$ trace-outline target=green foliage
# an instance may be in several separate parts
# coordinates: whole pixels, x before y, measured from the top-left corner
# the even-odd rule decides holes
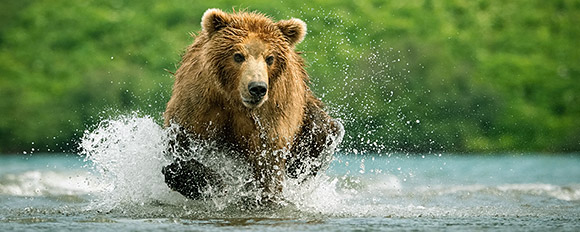
[[[446,0],[379,1],[371,0],[346,2],[313,0],[308,2],[251,0],[241,4],[228,0],[205,1],[178,0],[164,1],[62,1],[3,1],[0,15],[0,152],[16,152],[34,149],[57,151],[74,148],[75,141],[84,131],[110,115],[137,110],[160,119],[169,96],[173,79],[166,70],[174,71],[179,63],[181,53],[192,40],[188,33],[199,31],[200,16],[209,8],[257,10],[278,19],[294,17],[303,19],[309,25],[307,38],[298,48],[304,52],[315,91],[327,104],[334,116],[342,119],[347,130],[345,148],[353,151],[366,150],[417,152],[523,152],[527,151],[558,152],[580,151],[580,51],[576,42],[580,35],[580,1],[572,0],[538,1],[468,1]]]

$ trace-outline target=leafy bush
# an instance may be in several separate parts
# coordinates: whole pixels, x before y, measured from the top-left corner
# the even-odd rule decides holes
[[[580,56],[577,40],[580,36],[580,2],[564,0],[544,1],[452,1],[375,1],[371,0],[347,2],[314,0],[303,3],[254,0],[240,4],[233,1],[188,1],[182,0],[160,1],[62,1],[28,1],[5,2],[0,10],[0,145],[0,152],[45,151],[69,151],[75,147],[75,141],[85,130],[110,115],[138,110],[159,120],[169,97],[173,80],[169,71],[176,70],[182,50],[193,40],[187,33],[199,31],[200,15],[209,8],[257,10],[278,19],[294,17],[303,19],[308,25],[308,37],[298,48],[304,52],[315,91],[327,104],[335,117],[343,118],[347,131],[345,146],[349,151],[432,152],[567,152],[580,151],[580,69],[577,64]]]

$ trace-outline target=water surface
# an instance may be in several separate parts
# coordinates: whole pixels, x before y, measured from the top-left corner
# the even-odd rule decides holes
[[[376,154],[360,155],[338,152],[326,172],[302,184],[287,181],[283,194],[285,201],[278,206],[248,207],[242,203],[252,194],[232,188],[228,195],[192,201],[169,189],[165,184],[160,169],[172,161],[163,154],[168,133],[149,117],[126,116],[119,119],[103,121],[94,131],[87,131],[81,143],[82,154],[36,154],[0,156],[0,231],[241,231],[245,230],[274,231],[430,230],[504,230],[543,231],[547,230],[580,231],[580,154],[552,155],[529,154],[463,155],[439,154],[412,155],[398,154]],[[207,161],[228,176],[232,183],[246,172],[236,163],[218,157]]]
[[[210,201],[196,202],[190,201],[166,189],[164,194],[154,193],[149,185],[129,191],[120,186],[111,187],[79,155],[0,155],[0,231],[79,231],[133,231],[162,230],[183,231],[262,230],[339,231],[365,229],[395,230],[404,229],[493,229],[534,230],[557,229],[573,231],[580,228],[580,157],[572,155],[547,156],[543,155],[519,155],[471,156],[447,155],[404,156],[386,155],[359,156],[344,154],[338,155],[325,175],[292,198],[289,205],[270,209],[266,208],[245,211]],[[135,199],[126,195],[136,193]],[[164,189],[162,185],[153,188]]]

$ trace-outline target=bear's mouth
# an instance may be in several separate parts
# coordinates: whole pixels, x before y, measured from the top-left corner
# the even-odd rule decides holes
[[[268,98],[268,84],[263,81],[252,81],[247,84],[247,87],[245,84],[241,85],[246,87],[240,91],[240,96],[244,106],[251,109],[257,108],[261,106]]]
[[[242,96],[242,101],[244,105],[245,106],[249,108],[257,108],[261,106],[265,100],[265,97],[261,98],[243,98]]]

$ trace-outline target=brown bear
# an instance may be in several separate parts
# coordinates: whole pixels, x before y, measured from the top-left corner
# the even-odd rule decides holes
[[[217,9],[209,9],[204,14],[201,21],[202,29],[195,38],[193,44],[188,47],[176,72],[172,95],[164,114],[166,127],[175,124],[179,125],[178,136],[170,142],[168,151],[172,152],[174,157],[185,157],[179,152],[186,152],[191,140],[212,141],[242,158],[253,170],[253,179],[263,191],[262,197],[275,198],[282,192],[282,184],[286,177],[314,176],[329,160],[324,153],[332,143],[342,140],[342,125],[323,111],[323,103],[313,95],[308,85],[309,80],[304,61],[299,52],[295,51],[295,46],[302,41],[306,33],[306,24],[297,18],[275,22],[263,14],[252,12],[240,12],[226,13]],[[174,162],[162,169],[168,186],[190,198],[198,198],[206,185],[219,184],[219,176],[196,160],[176,158]]]

